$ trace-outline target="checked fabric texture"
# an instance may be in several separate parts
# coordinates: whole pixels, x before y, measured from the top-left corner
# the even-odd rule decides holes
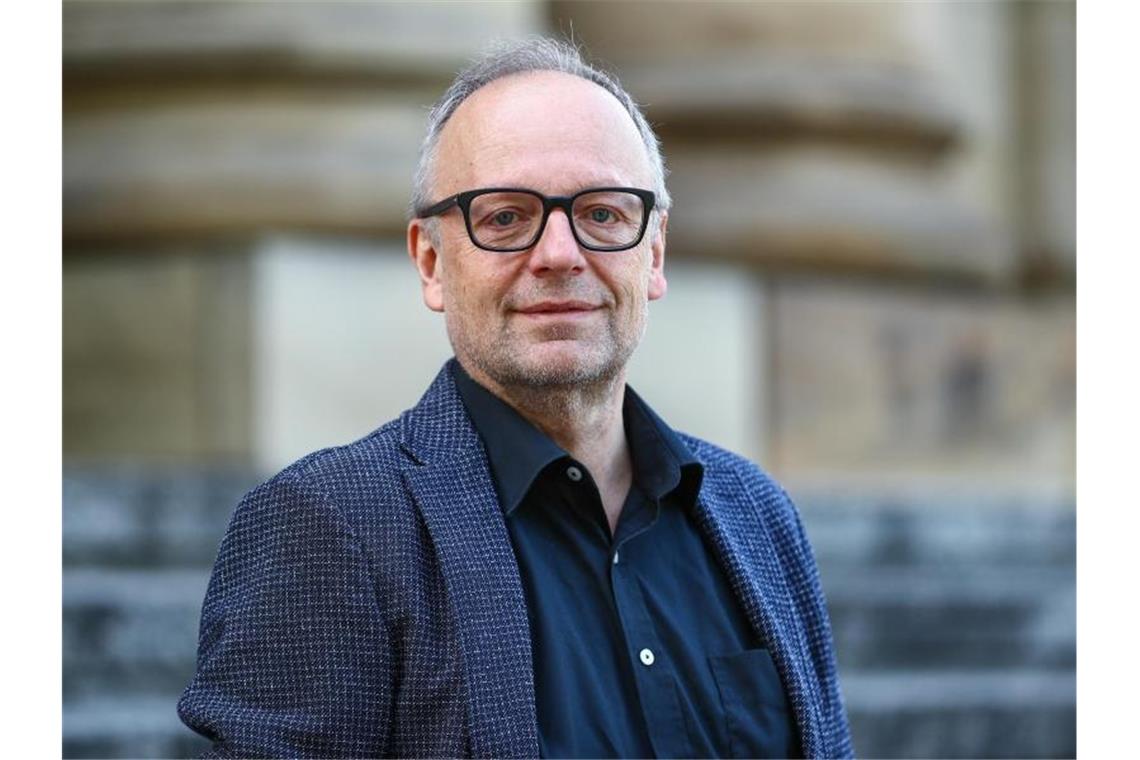
[[[250,492],[238,505],[219,550],[202,609],[197,672],[177,705],[182,721],[215,743],[206,757],[536,757],[538,746],[530,642],[523,590],[482,443],[470,421],[452,379],[452,360],[444,367],[418,404],[360,441],[308,455]],[[696,438],[681,436],[705,467],[696,518],[752,625],[766,643],[787,690],[805,757],[851,757],[851,740],[837,679],[830,627],[814,559],[796,511],[784,491],[752,463]]]

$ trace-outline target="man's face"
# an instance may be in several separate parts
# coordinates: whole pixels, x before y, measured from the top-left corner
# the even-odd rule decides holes
[[[541,238],[530,250],[513,253],[493,253],[478,248],[469,240],[459,208],[440,216],[438,246],[430,240],[420,219],[410,222],[408,248],[420,272],[426,305],[445,314],[449,336],[458,359],[478,377],[484,375],[501,385],[549,386],[589,382],[618,376],[644,333],[648,301],[662,297],[666,289],[663,268],[665,214],[653,214],[643,239],[636,248],[615,252],[595,252],[579,248],[563,210],[553,210]],[[458,108],[443,129],[435,164],[434,201],[466,190],[490,187],[528,188],[549,195],[571,195],[585,188],[606,186],[653,188],[646,150],[629,115],[615,98],[597,85],[563,73],[537,72],[503,78],[480,89]]]

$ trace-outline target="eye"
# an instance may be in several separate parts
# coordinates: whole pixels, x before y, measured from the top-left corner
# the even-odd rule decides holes
[[[590,210],[589,215],[590,221],[597,223],[605,223],[617,221],[617,217],[612,210],[602,207],[596,207]]]
[[[509,210],[502,210],[495,213],[490,220],[491,224],[497,226],[508,226],[518,221],[518,215],[515,211]]]

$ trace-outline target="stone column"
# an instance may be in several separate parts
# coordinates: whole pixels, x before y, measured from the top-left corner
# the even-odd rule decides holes
[[[417,399],[377,379],[392,373],[391,354],[406,326],[396,319],[366,324],[377,330],[365,344],[352,324],[321,332],[304,331],[304,317],[343,303],[343,281],[368,282],[381,303],[418,288],[403,250],[404,213],[427,108],[462,64],[494,37],[538,32],[544,19],[538,2],[437,4],[332,2],[232,3],[69,2],[64,5],[64,122],[65,454],[71,458],[157,458],[244,461],[270,470],[311,449],[359,436]],[[283,351],[357,357],[351,377],[338,379],[336,395],[293,381],[277,359]],[[311,258],[306,286],[289,291],[291,320],[284,320],[264,282],[281,283],[300,259]],[[432,372],[448,352],[427,332]],[[275,416],[305,409],[309,427]]]
[[[999,483],[1046,482],[1071,493],[1074,341],[1071,283],[1054,278],[1050,297],[1025,290],[1026,273],[1072,256],[1071,93],[1071,4],[627,2],[607,5],[565,0],[551,3],[552,26],[574,33],[593,54],[612,63],[662,135],[676,204],[669,225],[669,254],[695,262],[727,261],[762,285],[751,319],[764,337],[748,350],[761,370],[755,424],[766,432],[765,465],[792,481],[875,482],[937,473],[951,482],[980,477],[978,456]],[[909,419],[916,404],[945,419],[944,426]],[[1021,379],[1044,376],[1031,395]],[[706,334],[716,334],[716,322],[697,322]],[[1019,350],[1032,341],[1042,351]]]

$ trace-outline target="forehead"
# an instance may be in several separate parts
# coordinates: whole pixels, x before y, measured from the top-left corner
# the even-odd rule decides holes
[[[533,72],[501,78],[479,89],[458,107],[442,131],[436,168],[436,186],[441,196],[477,187],[500,186],[528,186],[546,193],[568,193],[586,186],[606,184],[652,187],[647,152],[631,117],[615,96],[592,82],[560,72]]]

